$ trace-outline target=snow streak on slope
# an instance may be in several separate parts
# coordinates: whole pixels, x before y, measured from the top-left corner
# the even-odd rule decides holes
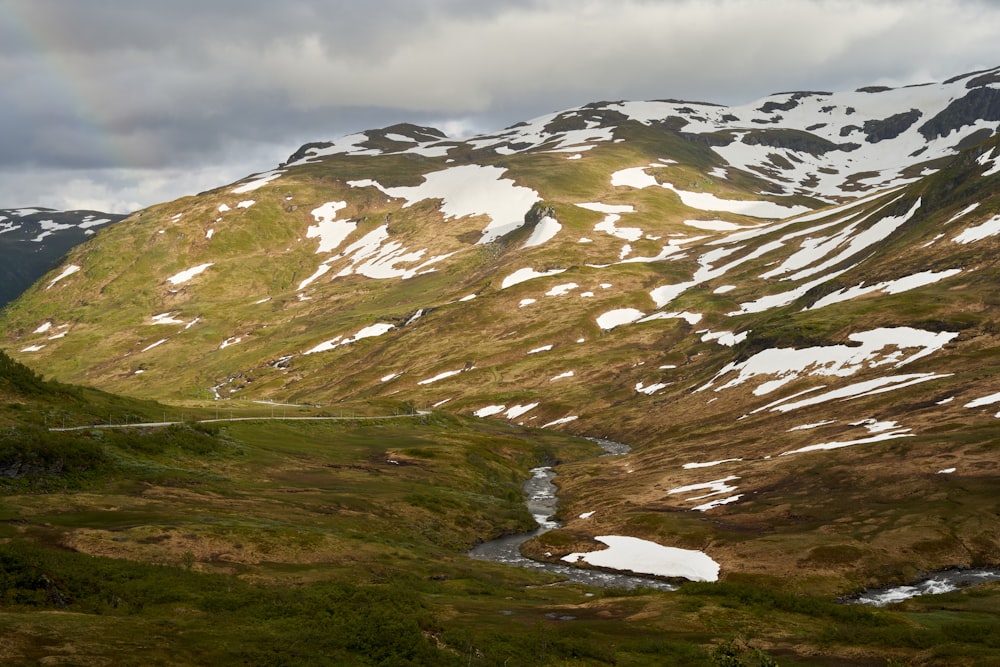
[[[80,271],[80,267],[76,265],[70,264],[58,275],[50,281],[46,289],[53,287],[56,283],[77,272]]]
[[[886,238],[897,229],[912,218],[921,205],[919,197],[909,210],[901,216],[884,216],[866,228],[859,229],[860,222],[867,220],[869,216],[858,222],[848,225],[830,237],[809,238],[804,241],[802,249],[788,260],[778,269],[761,275],[764,279],[784,274],[796,266],[806,267],[789,276],[788,280],[799,280],[809,277],[845,262]],[[818,264],[815,263],[823,258],[827,258]],[[833,256],[828,256],[837,251]]]
[[[757,353],[743,362],[731,362],[721,369],[712,380],[697,390],[702,391],[709,389],[726,376],[736,372],[736,377],[715,388],[716,392],[735,387],[761,376],[775,378],[759,384],[753,391],[753,395],[765,395],[805,375],[846,377],[861,371],[891,364],[893,368],[898,368],[933,353],[958,336],[958,332],[932,332],[906,327],[878,329],[852,334],[847,337],[858,345],[842,345],[820,346],[800,349],[790,348],[771,348]],[[905,356],[903,350],[917,350]]]
[[[362,329],[352,336],[345,339],[341,335],[335,338],[324,342],[310,349],[303,353],[305,355],[328,351],[356,342],[361,339],[380,336],[396,328],[395,325],[387,323],[378,323]]]
[[[658,183],[656,179],[648,173],[647,169],[663,167],[663,164],[653,164],[646,168],[631,168],[614,172],[611,177],[611,184],[615,186],[624,186],[640,189],[657,186],[670,190],[677,194],[685,205],[691,208],[707,211],[721,211],[759,218],[785,218],[810,211],[810,207],[800,206],[785,206],[768,201],[758,200],[738,200],[724,199],[708,193],[683,191],[669,183]]]
[[[961,273],[961,269],[951,269],[940,272],[930,271],[921,272],[891,281],[885,281],[868,286],[862,284],[849,288],[842,289],[827,295],[815,302],[808,310],[818,309],[836,303],[853,299],[868,294],[879,292],[890,294],[900,293],[937,282]]]

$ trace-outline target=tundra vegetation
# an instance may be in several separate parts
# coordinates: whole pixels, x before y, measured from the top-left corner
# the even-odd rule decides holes
[[[43,380],[23,366],[0,354],[6,425],[0,439],[0,619],[5,629],[0,655],[6,664],[535,665],[991,664],[1000,652],[999,586],[992,584],[880,609],[843,604],[799,581],[790,586],[776,576],[744,576],[718,583],[681,583],[677,591],[613,590],[557,583],[554,575],[469,559],[465,552],[479,540],[532,527],[520,487],[530,468],[540,464],[587,465],[601,452],[592,442],[557,433],[439,413],[409,416],[405,405],[353,405],[354,418],[320,421],[272,419],[270,406],[246,405],[238,415],[256,420],[200,424],[195,419],[216,417],[209,407],[184,406],[185,422],[173,426],[49,431],[42,420],[55,403],[76,419],[112,408],[140,416],[178,415],[181,410],[100,395],[102,406],[71,397],[91,392]],[[295,408],[292,417],[322,416],[317,409]],[[388,421],[364,417],[395,412],[405,417]],[[848,557],[828,549],[814,557]]]
[[[3,659],[9,662],[330,664],[585,665],[694,664],[989,665],[999,660],[996,583],[875,609],[837,602],[867,587],[909,583],[940,568],[1000,565],[997,271],[1000,243],[1000,148],[996,69],[927,86],[781,94],[739,107],[668,101],[596,103],[458,142],[406,124],[303,147],[272,172],[140,211],[94,234],[0,314],[0,439],[0,546],[6,555]],[[475,561],[465,555],[475,543],[533,527],[521,490],[531,468],[556,464],[561,526],[523,544],[524,553],[544,562],[601,549],[601,535],[702,552],[721,568],[717,583],[677,582],[677,591],[590,589],[546,572]],[[630,453],[606,458],[588,436],[629,444]]]

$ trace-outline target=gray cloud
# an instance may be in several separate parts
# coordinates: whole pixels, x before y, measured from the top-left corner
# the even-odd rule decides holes
[[[140,3],[133,0],[0,0],[0,173],[14,175],[0,181],[0,204],[63,206],[69,196],[31,183],[51,182],[51,174],[77,174],[75,189],[93,186],[92,203],[108,202],[107,208],[143,205],[222,184],[192,180],[191,174],[230,179],[270,167],[303,143],[402,121],[492,130],[541,114],[597,100],[681,98],[727,103],[745,102],[779,90],[812,89],[845,90],[868,84],[907,85],[996,65],[994,27],[1000,23],[997,3],[972,0],[505,0],[481,4],[458,0],[283,0],[174,0],[169,3]],[[185,174],[172,190],[156,175]]]

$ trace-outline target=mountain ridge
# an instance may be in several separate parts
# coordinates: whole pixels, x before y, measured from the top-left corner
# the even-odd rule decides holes
[[[127,216],[119,214],[110,214],[92,210],[59,211],[42,207],[0,209],[0,290],[0,309],[18,296],[39,278],[56,267],[68,251],[94,234],[97,228],[116,222]]]
[[[143,397],[283,400],[334,405],[343,400],[377,399],[629,442],[636,451],[614,462],[578,464],[561,474],[566,526],[546,539],[571,536],[550,558],[594,545],[588,538],[617,530],[709,550],[729,572],[773,570],[804,528],[798,504],[820,529],[811,550],[843,548],[857,557],[827,564],[807,553],[784,565],[866,581],[884,574],[1000,561],[985,490],[996,478],[994,392],[1000,392],[991,351],[996,349],[995,251],[1000,229],[997,68],[924,86],[845,93],[784,93],[733,108],[688,102],[607,102],[546,115],[488,135],[452,141],[433,129],[403,124],[302,146],[277,168],[199,195],[157,205],[103,231],[3,312],[0,334],[13,355],[57,377]],[[914,503],[883,511],[887,482],[925,496],[923,529],[916,530]],[[842,507],[861,507],[841,532]],[[807,498],[809,484],[837,501]],[[571,518],[597,507],[608,508],[585,520]],[[956,517],[955,504],[971,509],[969,518]]]

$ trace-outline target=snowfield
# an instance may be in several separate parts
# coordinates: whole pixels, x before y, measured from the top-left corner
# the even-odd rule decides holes
[[[572,553],[562,557],[563,561],[574,563],[581,560],[591,565],[641,574],[648,574],[669,577],[680,577],[695,581],[712,582],[717,581],[720,569],[719,564],[703,552],[659,545],[653,542],[633,537],[608,535],[593,538],[609,547],[605,550],[582,553]]]
[[[500,167],[476,165],[463,165],[425,174],[423,184],[416,186],[386,187],[372,180],[350,181],[349,185],[356,187],[375,187],[391,197],[405,199],[404,209],[427,199],[441,199],[441,210],[446,219],[480,215],[490,217],[490,223],[483,230],[479,243],[486,243],[524,225],[524,215],[539,199],[538,193],[528,188],[516,185],[513,180],[500,178],[507,170]]]

